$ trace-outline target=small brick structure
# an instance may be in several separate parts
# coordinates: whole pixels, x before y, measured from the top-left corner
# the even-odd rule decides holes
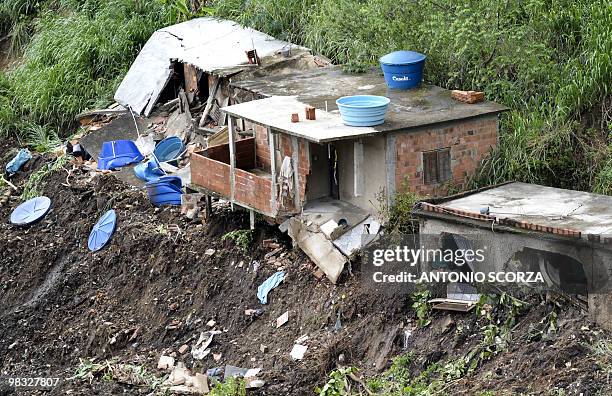
[[[286,77],[289,81],[280,85],[275,81],[249,81],[230,84],[230,96],[262,98],[230,105],[222,109],[229,116],[231,141],[221,147],[210,147],[203,153],[194,155],[192,170],[193,184],[230,200],[234,203],[279,221],[302,211],[306,205],[321,199],[344,201],[374,215],[381,210],[381,194],[391,205],[397,193],[412,192],[422,196],[443,196],[452,187],[460,186],[475,173],[482,162],[498,144],[499,113],[505,111],[505,107],[486,101],[475,104],[466,104],[452,99],[450,91],[434,86],[427,86],[411,91],[388,91],[379,75],[340,76],[331,68],[316,73]],[[385,124],[372,127],[353,127],[344,125],[338,113],[329,109],[329,87],[335,96],[345,95],[363,86],[375,93],[384,92],[391,100]],[[287,190],[288,179],[279,179],[282,163],[288,160],[291,165],[292,197],[281,196],[283,183]],[[300,118],[299,122],[291,122],[291,114],[298,113],[303,115],[316,104],[316,119]],[[298,99],[302,93],[308,102]]]
[[[467,178],[474,174],[481,162],[497,145],[498,141],[497,134],[498,122],[497,117],[482,117],[476,119],[457,122],[456,124],[442,127],[433,127],[410,133],[400,134],[396,137],[396,155],[395,180],[397,192],[411,191],[423,196],[440,196],[446,194],[450,183],[461,186]],[[425,184],[423,174],[423,153],[446,148],[450,149],[450,166],[452,175],[450,179],[441,183]]]

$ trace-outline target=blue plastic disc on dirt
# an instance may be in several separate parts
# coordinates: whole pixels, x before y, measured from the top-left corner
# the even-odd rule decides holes
[[[40,196],[31,199],[23,203],[13,210],[10,216],[10,221],[12,224],[22,226],[32,224],[41,219],[47,214],[51,206],[51,201],[48,197]]]
[[[116,216],[115,211],[111,209],[104,214],[94,226],[89,236],[88,243],[88,248],[93,252],[100,250],[109,242],[115,230],[116,224]]]

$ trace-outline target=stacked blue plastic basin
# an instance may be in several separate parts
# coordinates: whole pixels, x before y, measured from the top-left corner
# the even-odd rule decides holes
[[[146,183],[145,187],[150,201],[154,206],[171,205],[181,205],[182,185],[181,179],[176,176],[162,176],[156,181]]]
[[[360,127],[380,125],[384,122],[390,99],[383,96],[367,95],[344,96],[336,100],[336,101],[343,123],[350,126],[356,126]]]
[[[426,56],[420,53],[412,51],[395,51],[380,58],[380,64],[383,71],[386,83],[389,88],[405,90],[418,87],[422,81],[424,65]]]

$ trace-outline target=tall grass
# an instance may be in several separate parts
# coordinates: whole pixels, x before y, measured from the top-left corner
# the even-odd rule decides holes
[[[24,43],[25,50],[18,66],[0,78],[0,133],[15,132],[25,137],[36,137],[38,142],[44,141],[41,131],[47,131],[49,140],[53,142],[56,131],[62,136],[67,136],[75,115],[86,108],[110,103],[115,89],[140,49],[153,32],[160,27],[173,23],[166,4],[141,0],[88,0],[84,1],[62,0],[46,4],[35,2],[40,8],[28,26],[34,33],[30,41]],[[23,19],[32,11],[30,3],[24,0],[18,0],[24,5],[14,8],[7,8],[10,2],[5,0],[0,7],[9,18],[19,18],[13,24],[13,38],[21,28]],[[36,123],[41,127],[33,127]]]
[[[102,105],[111,99],[114,90],[144,42],[159,27],[209,13],[231,19],[289,41],[308,46],[352,71],[361,71],[375,65],[380,56],[397,49],[414,49],[428,54],[425,80],[444,87],[486,91],[487,98],[507,105],[512,110],[503,118],[499,145],[468,185],[477,186],[512,179],[566,187],[612,193],[612,146],[610,124],[602,114],[612,114],[612,5],[608,0],[509,0],[505,1],[445,0],[427,1],[397,0],[212,0],[208,2],[185,0],[38,0],[0,0],[0,27],[6,32],[13,31],[16,52],[25,50],[20,66],[6,75],[0,75],[0,134],[12,131],[24,134],[34,124],[42,125],[44,130],[67,136],[74,115],[85,108]],[[207,6],[193,9],[196,3]]]
[[[264,0],[216,0],[217,12],[280,37],[289,38],[329,57],[352,71],[361,71],[375,65],[380,56],[397,49],[413,49],[427,54],[425,80],[444,87],[485,91],[487,98],[507,105],[511,110],[502,123],[499,147],[483,165],[478,175],[469,182],[470,187],[513,179],[587,190],[612,191],[612,172],[609,144],[610,126],[597,122],[597,113],[612,89],[612,3],[606,0],[515,0],[501,1],[447,0],[425,1],[401,0],[313,0],[304,2]]]

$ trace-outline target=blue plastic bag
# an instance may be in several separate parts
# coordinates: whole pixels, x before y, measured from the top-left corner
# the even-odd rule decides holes
[[[284,280],[285,276],[285,272],[281,271],[278,271],[261,284],[258,288],[257,296],[259,300],[262,304],[267,304],[267,297],[269,292],[280,284]]]
[[[17,172],[26,162],[32,158],[32,156],[28,149],[21,149],[18,153],[6,166],[6,171],[10,177]]]

